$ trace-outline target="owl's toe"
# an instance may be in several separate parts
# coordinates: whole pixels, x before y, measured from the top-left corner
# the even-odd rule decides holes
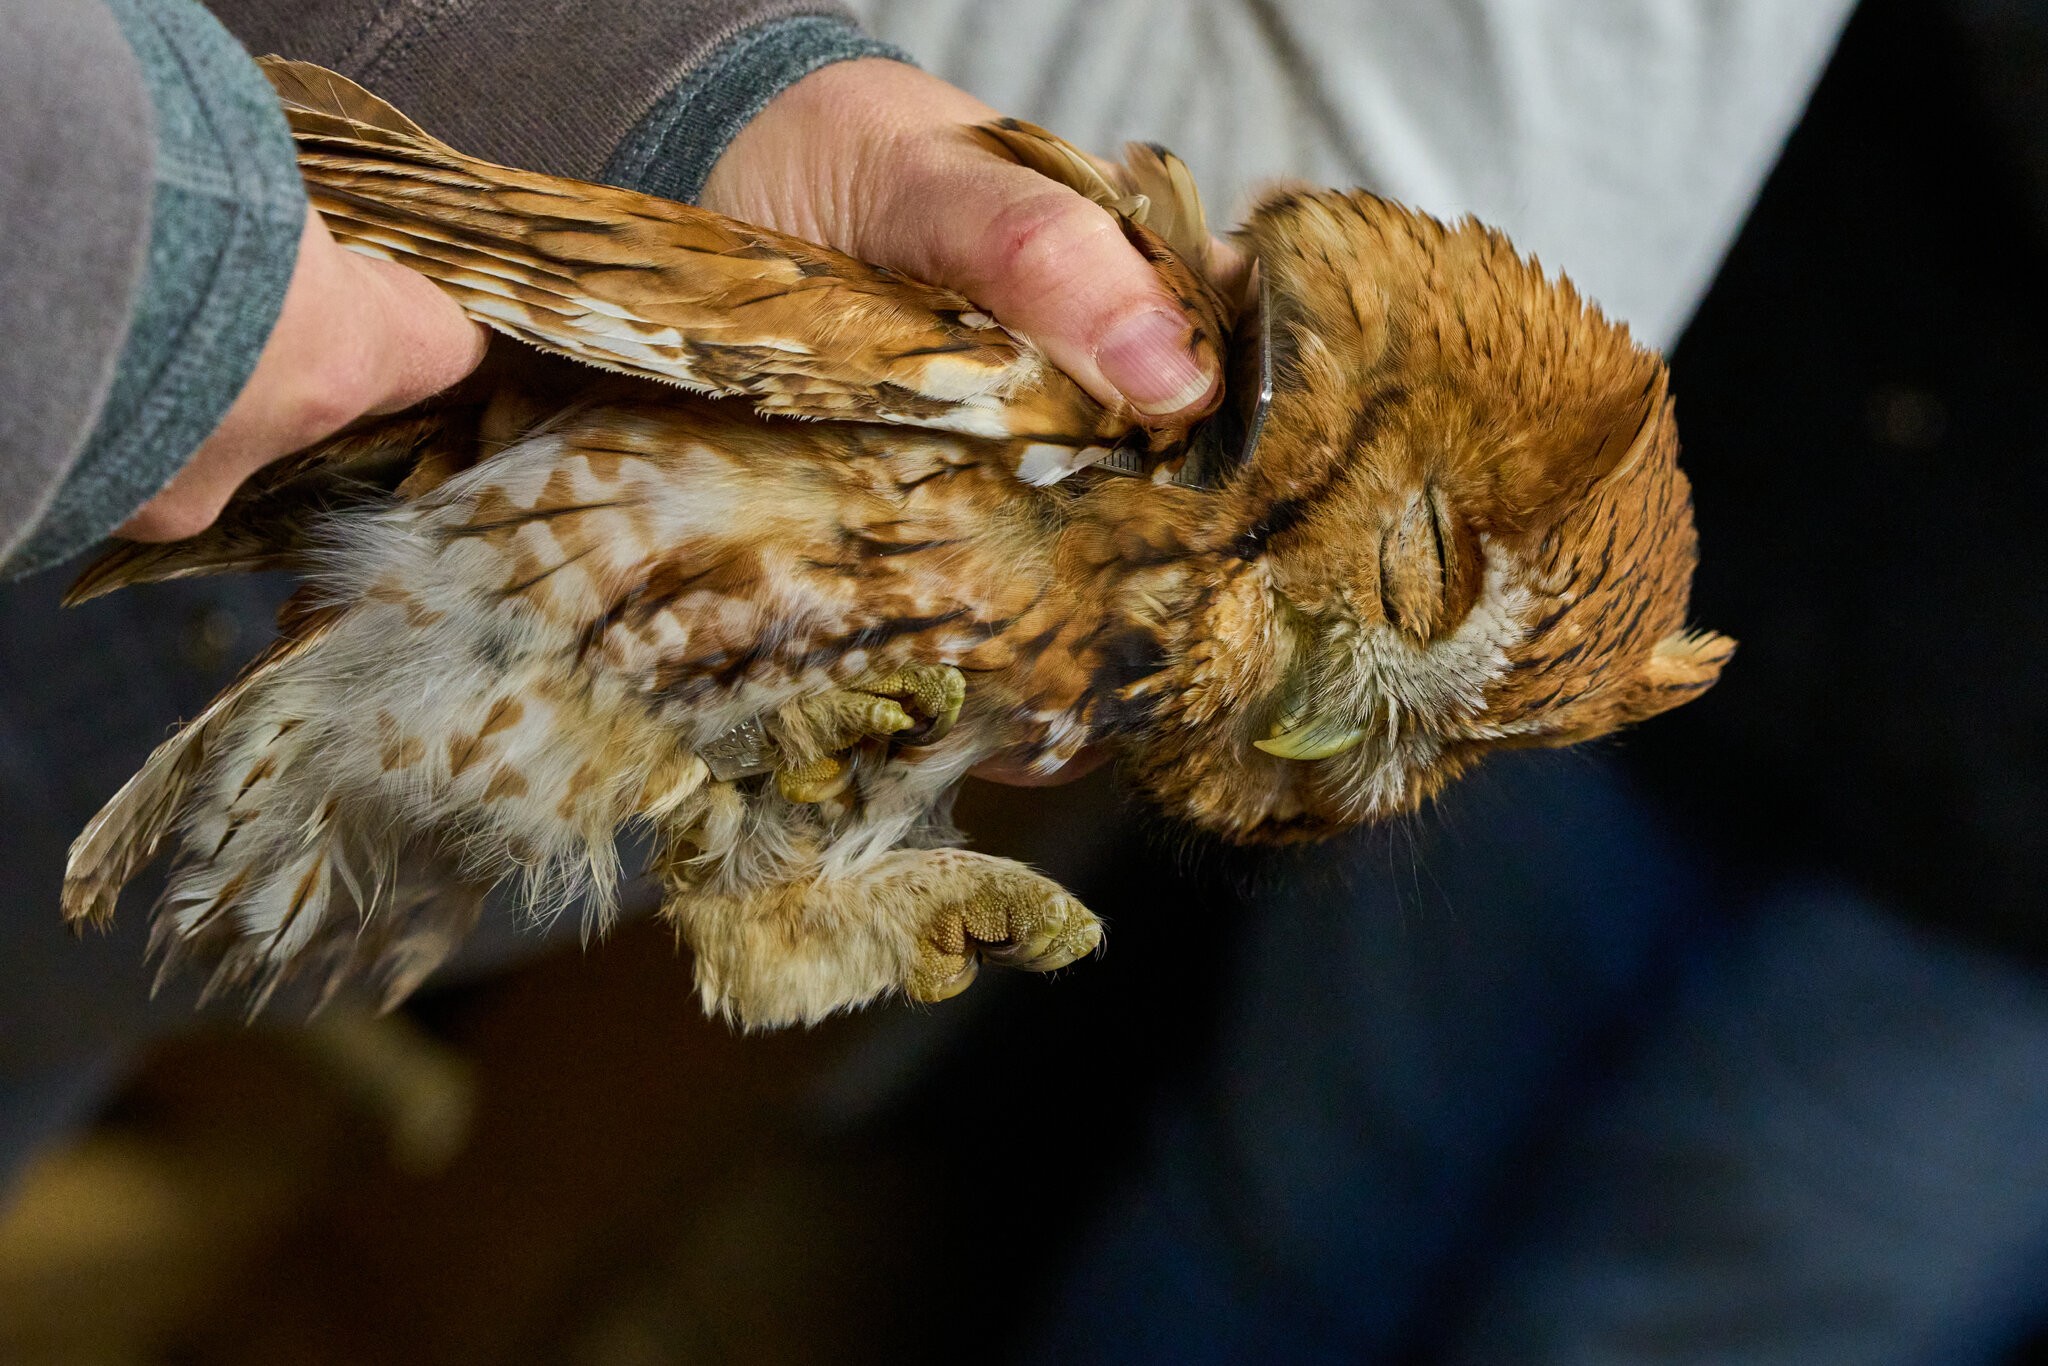
[[[841,794],[851,782],[853,767],[837,755],[825,755],[813,760],[776,770],[775,784],[783,797],[795,803],[823,803]]]
[[[912,665],[863,681],[858,685],[862,691],[898,700],[916,719],[912,726],[893,737],[900,743],[919,745],[935,744],[948,734],[957,720],[965,699],[966,681],[960,670],[949,665]]]
[[[959,993],[972,981],[979,961],[1041,973],[1064,967],[1095,951],[1103,941],[1100,919],[1057,884],[1022,867],[1002,867],[979,879],[963,896],[940,907],[927,926],[906,991],[914,1000],[938,1001]]]
[[[914,729],[921,723],[895,699],[863,689],[846,689],[823,694],[806,700],[802,705],[811,725],[813,740],[825,753],[841,752],[869,739],[891,737]]]
[[[980,965],[978,957],[970,952],[948,952],[928,947],[920,956],[905,987],[905,992],[911,999],[927,1003],[934,1003],[949,999],[965,991],[977,977]]]

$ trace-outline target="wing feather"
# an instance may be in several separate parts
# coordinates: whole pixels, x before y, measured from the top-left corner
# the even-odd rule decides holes
[[[761,411],[797,417],[875,420],[992,437],[1019,438],[1071,450],[1110,447],[1135,430],[1131,415],[1107,411],[1025,342],[997,326],[964,297],[806,242],[696,208],[617,188],[496,166],[455,152],[352,83],[315,66],[265,58],[292,124],[311,198],[339,239],[357,250],[405,264],[435,279],[481,322],[516,338],[594,365],[719,396],[749,398]]]
[[[154,859],[164,839],[179,822],[193,784],[204,768],[208,744],[240,702],[268,673],[306,649],[324,635],[335,615],[331,609],[302,609],[293,617],[294,633],[275,642],[199,715],[153,751],[142,767],[92,819],[70,847],[61,897],[64,919],[76,928],[88,923],[103,927],[112,920],[121,888]]]
[[[1042,127],[1014,118],[1006,118],[975,128],[975,135],[995,152],[1073,190],[1103,207],[1128,212],[1123,206],[1141,189],[1132,183],[1125,169],[1106,163],[1100,163]]]
[[[191,537],[170,542],[117,542],[88,566],[65,594],[63,605],[71,607],[134,585],[229,573],[251,573],[296,568],[319,520],[346,502],[390,493],[416,469],[423,455],[451,444],[470,424],[454,423],[445,412],[403,414],[353,429],[299,454],[277,462],[250,477],[211,526]]]
[[[1189,168],[1180,158],[1158,144],[1132,143],[1125,147],[1126,171],[1137,192],[1148,201],[1143,224],[1155,232],[1203,278],[1212,277],[1211,237],[1199,192]]]

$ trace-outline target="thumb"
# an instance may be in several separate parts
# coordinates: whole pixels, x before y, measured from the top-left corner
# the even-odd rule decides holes
[[[1210,343],[1197,340],[1193,322],[1105,209],[1030,170],[989,157],[970,171],[956,170],[945,194],[914,195],[896,221],[905,235],[906,270],[966,294],[1010,329],[1033,339],[1055,365],[1110,407],[1128,404],[1149,418],[1171,418],[1200,409],[1220,380],[1220,363]]]

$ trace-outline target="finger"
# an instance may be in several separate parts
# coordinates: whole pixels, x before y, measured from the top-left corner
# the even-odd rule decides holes
[[[488,341],[488,330],[468,318],[451,297],[423,276],[394,263],[345,252],[345,259],[371,315],[366,321],[367,333],[379,339],[366,413],[393,413],[452,386],[481,363]]]
[[[1213,236],[1210,240],[1209,275],[1218,292],[1224,299],[1242,303],[1247,302],[1251,283],[1252,258],[1231,241]]]
[[[945,193],[913,194],[899,220],[909,256],[904,268],[965,293],[1006,325],[1036,342],[1053,362],[1106,404],[1126,403],[1147,417],[1168,418],[1196,410],[1211,396],[1220,379],[1219,359],[1107,210],[1031,171],[987,157],[984,163],[952,170]]]

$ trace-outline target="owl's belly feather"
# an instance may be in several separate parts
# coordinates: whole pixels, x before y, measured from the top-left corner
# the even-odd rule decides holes
[[[579,901],[602,922],[619,877],[615,834],[640,819],[688,831],[708,889],[801,872],[850,879],[903,845],[945,842],[939,799],[979,758],[1022,743],[1067,756],[1087,739],[1075,715],[1020,685],[1040,662],[1020,655],[1007,633],[1063,615],[1012,530],[985,547],[976,536],[987,510],[923,485],[890,500],[804,465],[784,443],[777,466],[705,422],[639,424],[612,419],[601,444],[572,422],[507,450],[407,505],[338,516],[312,576],[333,616],[320,639],[258,681],[214,742],[163,924],[167,942],[202,947],[228,981],[266,984],[308,963],[359,971],[358,924],[401,913],[438,946],[458,933],[435,920],[437,904],[471,916],[477,892],[511,874],[529,911],[544,916]],[[974,668],[963,722],[941,743],[902,762],[860,761],[855,802],[828,808],[788,801],[762,780],[738,787],[714,781],[697,751],[741,723],[905,662]]]

